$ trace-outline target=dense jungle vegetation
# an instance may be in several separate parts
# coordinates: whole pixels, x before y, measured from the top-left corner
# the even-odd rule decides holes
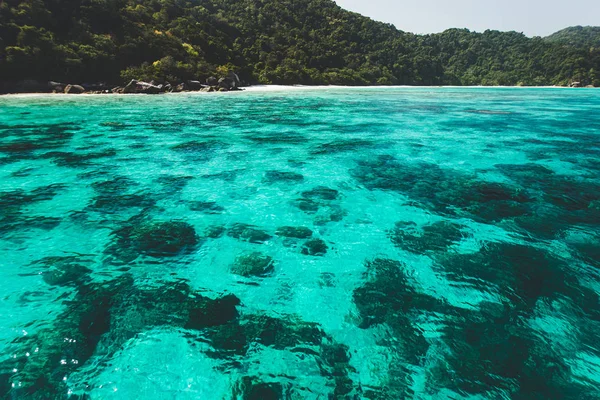
[[[0,81],[13,82],[21,80],[122,83],[132,78],[174,83],[190,79],[203,79],[235,70],[247,83],[381,85],[397,84],[414,85],[566,85],[573,81],[600,86],[600,28],[582,27],[569,28],[546,38],[530,38],[520,33],[491,31],[478,33],[463,29],[451,29],[439,34],[419,35],[404,32],[389,24],[381,23],[343,9],[329,0],[0,0]]]

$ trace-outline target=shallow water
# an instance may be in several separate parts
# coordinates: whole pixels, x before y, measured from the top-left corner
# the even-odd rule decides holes
[[[594,90],[415,88],[334,89],[155,96],[1,96],[0,102],[0,398],[23,399],[85,398],[113,399],[432,398],[592,399],[600,397],[600,280],[600,92]]]

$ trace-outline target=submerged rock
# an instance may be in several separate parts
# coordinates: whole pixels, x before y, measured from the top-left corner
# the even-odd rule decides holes
[[[50,285],[57,286],[64,286],[81,284],[87,281],[91,272],[91,270],[84,266],[82,261],[79,257],[71,256],[67,256],[65,257],[47,257],[34,262],[33,265],[42,267],[44,269],[41,272],[44,282]]]
[[[258,277],[263,277],[271,274],[274,270],[274,262],[271,257],[259,252],[253,252],[248,254],[244,254],[237,257],[230,270],[235,274],[247,277],[255,276]]]
[[[212,226],[208,227],[205,231],[205,235],[206,237],[214,239],[222,237],[225,233],[226,231],[226,227],[221,225],[215,225],[217,226]]]
[[[272,236],[264,231],[263,231],[252,225],[245,224],[241,223],[237,223],[232,225],[230,229],[228,230],[227,235],[234,238],[252,243],[262,244],[270,240]]]
[[[321,239],[316,238],[306,241],[303,246],[301,250],[302,254],[306,255],[315,256],[322,256],[326,254],[328,247],[326,243]]]

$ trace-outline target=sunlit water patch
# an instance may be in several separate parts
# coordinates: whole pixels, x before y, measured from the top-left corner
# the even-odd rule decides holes
[[[8,96],[0,99],[0,398],[21,399],[166,399],[360,399],[440,398],[599,399],[600,367],[600,95],[597,91],[556,89],[334,88],[260,92],[148,96]]]

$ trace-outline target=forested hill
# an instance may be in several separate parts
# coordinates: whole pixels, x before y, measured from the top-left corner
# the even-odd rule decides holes
[[[204,78],[233,69],[248,83],[319,84],[500,85],[565,85],[573,81],[600,86],[600,48],[589,45],[588,41],[529,38],[519,33],[490,31],[479,33],[456,29],[433,35],[416,35],[399,31],[392,25],[378,22],[343,9],[328,0],[0,0],[0,81],[11,82],[28,79],[43,81],[98,82],[121,83],[131,78],[172,82]]]

